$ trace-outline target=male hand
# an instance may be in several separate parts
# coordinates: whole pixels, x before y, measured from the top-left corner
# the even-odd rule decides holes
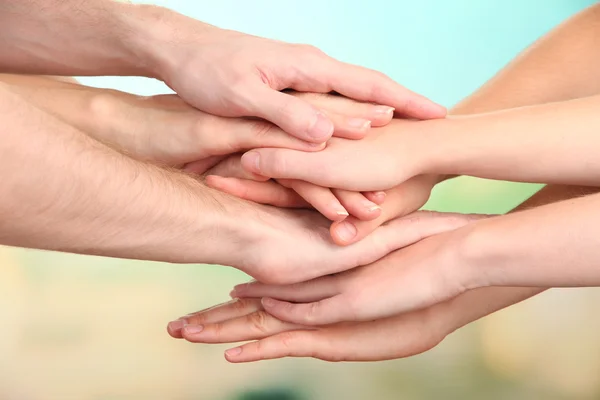
[[[329,139],[334,131],[334,124],[319,108],[302,99],[281,92],[284,88],[304,92],[326,93],[334,91],[352,99],[393,107],[399,113],[405,116],[419,119],[440,118],[445,116],[445,109],[427,99],[408,90],[381,73],[335,60],[312,46],[291,44],[217,28],[177,14],[170,14],[169,18],[163,18],[163,31],[169,40],[159,39],[154,52],[157,66],[157,75],[190,104],[208,113],[230,117],[259,117],[272,122],[291,135],[310,142],[321,143]]]

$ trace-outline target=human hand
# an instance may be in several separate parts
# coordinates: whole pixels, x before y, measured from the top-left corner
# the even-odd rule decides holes
[[[407,357],[427,351],[437,345],[450,333],[452,313],[442,310],[440,305],[427,309],[375,321],[361,322],[349,322],[317,327],[299,325],[282,321],[264,311],[260,299],[237,299],[196,313],[190,314],[168,324],[168,333],[175,338],[183,338],[192,343],[230,343],[244,341],[254,341],[224,352],[227,360],[234,363],[248,362],[287,357],[311,357],[329,361],[376,361]]]
[[[189,163],[195,163],[190,167],[200,173],[222,160],[221,156],[261,146],[284,147],[305,151],[319,151],[322,146],[304,142],[288,135],[273,125],[264,121],[218,117],[196,110],[175,95],[163,95],[143,97],[112,90],[104,90],[44,77],[0,74],[0,81],[7,83],[15,91],[30,102],[101,141],[136,158],[168,166],[182,166]],[[380,126],[387,124],[393,118],[392,108],[350,101],[339,96],[306,94],[292,94],[319,107],[336,124],[335,136],[359,140],[367,133],[371,125]]]
[[[302,92],[328,93],[334,91],[352,99],[393,107],[399,113],[408,117],[423,119],[444,117],[446,112],[444,108],[408,90],[381,73],[335,60],[312,46],[291,44],[217,28],[172,12],[160,19],[159,36],[151,49],[151,62],[147,63],[156,67],[155,75],[164,81],[185,100],[198,109],[216,115],[231,117],[259,117],[272,122],[288,133],[300,139],[321,144],[330,138],[334,130],[332,122],[320,109],[301,98],[294,97],[279,91],[290,88]]]
[[[302,192],[303,197],[293,190],[294,184],[289,188],[274,181],[261,181],[242,169],[239,163],[239,156],[232,156],[207,172],[206,183],[211,187],[241,198],[259,203],[288,208],[308,208],[313,207],[330,219],[336,221],[336,199],[350,212],[350,216],[333,224],[330,229],[331,236],[337,245],[349,245],[362,239],[389,220],[409,214],[423,206],[429,198],[433,186],[439,182],[440,177],[432,175],[421,175],[413,178],[386,192],[367,192],[359,197],[360,193],[341,190],[330,190],[302,181],[291,182],[302,182],[303,187],[315,187],[316,196]],[[381,209],[376,213],[371,211],[374,204],[381,204]]]
[[[244,297],[263,298],[263,305],[268,313],[284,321],[305,325],[322,325],[348,321],[367,321],[427,307],[454,297],[471,288],[467,266],[460,253],[461,230],[449,231],[448,227],[440,223],[438,232],[427,232],[433,236],[397,251],[374,263],[332,276],[325,276],[306,282],[289,285],[272,285],[254,281],[249,283],[236,286],[232,292],[232,297]],[[462,222],[479,220],[485,217],[472,215],[456,217]],[[418,220],[422,214],[413,214],[412,218]]]
[[[254,341],[224,352],[228,361],[236,363],[287,357],[311,357],[329,361],[373,361],[403,358],[421,353],[437,345],[448,335],[460,328],[484,316],[538,294],[544,288],[518,287],[487,287],[470,291],[448,301],[423,309],[384,319],[364,322],[347,322],[323,326],[304,326],[282,321],[265,312],[260,299],[254,298],[236,299],[202,311],[190,314],[169,323],[167,329],[172,338],[182,338],[193,343],[231,343],[243,341]]]
[[[378,191],[390,189],[415,176],[428,173],[433,151],[428,151],[434,144],[423,143],[423,139],[430,131],[444,129],[447,120],[419,121],[396,119],[386,126],[372,129],[366,137],[359,141],[351,141],[332,138],[325,149],[317,153],[308,153],[285,149],[254,149],[242,155],[242,165],[247,171],[271,178],[301,180],[325,187],[355,191]]]
[[[235,237],[243,245],[239,246],[239,251],[228,252],[219,260],[220,264],[233,266],[247,273],[259,281],[264,283],[282,285],[300,282],[369,264],[396,250],[443,231],[462,227],[473,219],[455,214],[444,214],[432,212],[418,212],[402,218],[395,219],[383,225],[359,242],[346,246],[338,246],[329,238],[329,222],[316,212],[305,210],[289,210],[248,204],[244,204],[240,210],[227,213],[237,216],[237,225],[242,232]]]

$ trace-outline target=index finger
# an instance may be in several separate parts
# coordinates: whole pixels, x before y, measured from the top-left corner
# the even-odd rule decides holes
[[[313,76],[321,76],[327,83],[329,89],[350,98],[361,101],[370,102],[395,108],[397,112],[405,116],[420,119],[442,118],[446,116],[446,108],[410,90],[399,84],[385,74],[367,68],[338,61],[328,56],[318,62],[309,64],[311,70],[303,71]],[[313,91],[309,88],[302,88],[303,91]],[[315,71],[316,66],[320,66],[320,71]]]

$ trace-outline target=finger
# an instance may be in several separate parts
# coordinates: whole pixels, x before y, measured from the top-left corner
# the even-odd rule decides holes
[[[376,127],[385,126],[393,119],[394,113],[394,107],[376,105],[369,103],[355,101],[346,97],[327,93],[290,92],[290,94],[305,100],[311,104],[327,113],[329,113],[371,121],[371,126]],[[333,136],[337,136],[336,131]]]
[[[263,309],[260,299],[245,298],[243,299],[234,299],[228,302],[217,305],[179,318],[169,323],[167,329],[169,334],[176,338],[183,338],[181,332],[184,326],[189,325],[195,325],[219,322],[249,314]]]
[[[268,337],[259,341],[246,344],[226,351],[225,358],[230,362],[235,363],[248,362],[271,359],[286,357],[315,357],[319,354],[323,354],[324,342],[316,331],[297,330],[283,333]],[[329,346],[332,346],[330,341]]]
[[[335,323],[343,321],[354,321],[362,319],[361,309],[354,311],[349,307],[347,298],[343,294],[339,294],[332,297],[317,301],[308,303],[294,303],[278,300],[268,297],[262,298],[262,304],[264,308],[268,313],[281,320],[302,325],[322,325]]]
[[[330,58],[330,67],[323,70],[324,75],[329,82],[331,89],[352,99],[390,106],[395,108],[397,112],[405,116],[420,119],[444,118],[446,114],[446,109],[423,96],[409,90],[382,73],[359,66],[343,63]]]
[[[374,191],[371,191],[367,192],[363,192],[363,195],[369,200],[375,203],[376,204],[381,205],[384,203],[386,196],[386,192],[384,191],[378,191],[372,192]]]
[[[276,149],[263,148],[250,151],[244,154],[241,159],[243,168],[251,172],[277,179],[294,179],[309,182],[324,187],[335,187],[344,181],[345,189],[363,189],[353,187],[353,178],[361,174],[364,178],[365,172],[360,170],[359,166],[349,162],[349,160],[337,160],[335,154],[325,154],[327,149],[321,152],[313,153],[302,152],[285,149]],[[333,169],[337,173],[332,173]]]
[[[353,216],[362,221],[370,221],[378,218],[381,214],[382,210],[380,206],[367,199],[362,193],[337,189],[333,189],[332,192],[348,212]]]
[[[227,360],[234,363],[255,361],[287,357],[311,357],[327,361],[371,361],[395,359],[419,354],[430,349],[439,343],[445,337],[444,330],[432,329],[429,319],[424,317],[422,312],[415,312],[373,321],[336,325],[310,330],[299,330],[280,333],[242,346],[227,350],[225,356]]]
[[[208,170],[206,174],[210,175],[251,180],[258,181],[268,181],[270,178],[250,172],[244,169],[241,164],[241,156],[236,154],[237,155],[232,155],[226,158]]]
[[[227,156],[211,156],[206,158],[188,163],[183,166],[182,170],[191,173],[199,175],[203,174],[211,168],[213,167],[223,160]]]
[[[296,180],[279,180],[283,185],[292,189],[307,202],[328,219],[334,221],[339,221],[344,219],[349,216],[348,212],[332,192],[329,188],[318,186],[307,182]]]
[[[293,190],[282,186],[274,181],[260,182],[252,180],[246,180],[209,175],[204,179],[208,186],[240,198],[262,204],[267,204],[284,208],[312,208],[309,204]]]
[[[321,111],[331,120],[334,125],[334,132],[332,136],[354,140],[362,139],[367,135],[372,125],[372,121],[361,118],[350,117],[328,112],[325,110]]]
[[[197,343],[227,343],[259,339],[286,331],[305,328],[301,325],[293,324],[279,320],[267,313],[263,309],[249,314],[220,322],[197,325],[187,325],[182,332],[183,338],[190,342]]]
[[[325,143],[332,135],[334,130],[334,126],[331,120],[321,111],[307,102],[299,98],[272,89],[267,86],[261,85],[252,86],[253,103],[247,107],[252,115],[262,118],[273,123],[289,134],[299,139],[315,143]]]
[[[386,203],[382,205],[382,211],[378,218],[368,221],[362,221],[351,217],[345,220],[344,223],[333,223],[330,229],[333,241],[339,245],[345,246],[361,240],[371,233],[381,225],[395,218],[403,216],[416,210],[423,206],[429,197],[436,180],[430,176],[422,175],[411,179],[386,192],[371,192],[373,197],[377,193],[382,193]]]
[[[270,285],[255,281],[243,284],[236,285],[231,293],[232,296],[245,298],[246,297],[259,298],[266,297],[293,302],[312,302],[317,301],[334,296],[340,292],[340,286],[343,282],[343,275],[338,275],[334,276],[325,276],[304,282],[288,285]]]

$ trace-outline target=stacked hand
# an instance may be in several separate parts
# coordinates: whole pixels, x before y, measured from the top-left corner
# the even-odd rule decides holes
[[[404,312],[426,307],[460,294],[467,285],[448,269],[454,253],[446,246],[450,233],[481,217],[415,211],[425,203],[439,178],[432,175],[401,176],[394,173],[397,163],[391,159],[374,162],[386,140],[403,133],[390,129],[406,121],[391,121],[392,110],[331,95],[292,94],[320,107],[335,123],[336,129],[325,150],[292,137],[273,125],[258,120],[223,118],[200,112],[173,95],[142,98],[118,92],[88,88],[72,83],[40,78],[4,76],[14,90],[31,102],[98,139],[136,158],[205,175],[210,186],[248,200],[274,205],[280,208],[237,203],[239,217],[251,215],[245,222],[249,246],[232,249],[222,263],[235,266],[259,280],[236,288],[232,294],[244,299],[186,319],[171,323],[171,335],[198,342],[233,341],[266,338],[267,346],[251,344],[236,356],[235,352],[227,355],[234,362],[277,356],[311,354],[328,359],[373,359],[390,358],[421,351],[436,344],[445,334],[442,329],[424,337],[425,341],[391,351],[383,347],[380,352],[365,351],[350,355],[343,348],[348,339],[340,342],[340,351],[334,354],[316,351],[312,340],[337,340],[337,336],[363,338],[365,345],[379,337],[370,333],[374,326],[384,335],[400,326],[427,323],[429,312],[399,315]],[[324,162],[341,150],[354,155],[353,161],[371,163],[390,184],[384,194],[330,188],[327,182],[307,175],[273,180],[244,168],[241,152],[257,148],[297,150],[299,155],[322,154]],[[370,120],[370,125],[354,131],[347,122],[356,116]],[[283,353],[278,341],[298,337],[298,343]],[[334,200],[352,215],[332,214]],[[316,211],[335,221],[330,230],[335,244],[328,235],[328,221]],[[367,325],[360,321],[379,319],[375,325]],[[437,260],[436,269],[422,267]],[[257,319],[268,328],[251,323]],[[61,102],[71,104],[68,109],[60,106]],[[373,212],[373,202],[382,205]],[[206,324],[200,333],[197,323]],[[224,322],[213,327],[209,322]],[[341,173],[340,179],[352,179]],[[223,335],[214,337],[214,330]],[[291,330],[281,336],[273,335]]]

